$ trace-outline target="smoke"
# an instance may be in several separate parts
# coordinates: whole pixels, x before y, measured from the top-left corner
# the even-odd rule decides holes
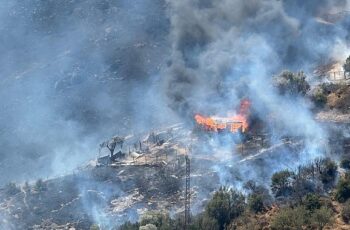
[[[60,174],[75,168],[80,164],[96,156],[98,144],[113,135],[141,131],[165,122],[173,116],[160,95],[159,70],[166,64],[164,60],[169,52],[167,38],[169,23],[163,1],[114,1],[110,0],[96,1],[69,0],[59,1],[22,1],[12,0],[0,5],[1,54],[0,61],[1,68],[0,93],[1,106],[0,113],[0,125],[1,169],[0,184],[13,180],[20,181]]]
[[[201,1],[181,0],[179,1],[168,1],[171,27],[170,35],[171,47],[171,56],[164,79],[169,106],[187,119],[191,119],[194,113],[218,114],[230,111],[237,106],[242,98],[249,98],[252,102],[252,106],[261,119],[269,125],[272,145],[278,145],[283,137],[288,136],[301,137],[304,141],[304,148],[294,155],[286,148],[280,149],[278,154],[267,159],[263,163],[266,167],[255,165],[231,166],[247,179],[256,179],[268,180],[273,172],[285,168],[294,169],[298,165],[307,163],[318,157],[324,156],[327,151],[327,131],[316,122],[310,109],[310,104],[305,98],[284,96],[280,95],[272,85],[272,76],[278,74],[285,69],[296,71],[302,70],[311,76],[314,66],[333,60],[340,60],[346,55],[344,50],[348,50],[348,34],[349,20],[347,16],[342,16],[331,22],[325,21],[345,9],[349,6],[349,1],[299,1],[251,0]],[[235,181],[231,174],[221,165],[213,167],[220,173],[220,181]],[[229,143],[226,148],[232,152],[232,147]]]
[[[344,41],[347,36],[346,26],[330,26],[319,23],[315,18],[323,14],[346,6],[347,1],[310,1],[306,3],[299,1],[201,1],[169,1],[171,16],[171,31],[172,51],[170,65],[167,71],[167,92],[170,99],[170,105],[182,112],[193,109],[211,108],[227,102],[226,98],[232,99],[242,93],[237,88],[248,84],[263,87],[268,84],[261,85],[266,79],[286,68],[293,70],[298,70],[302,69],[307,72],[319,62],[329,57],[334,45],[340,40]]]

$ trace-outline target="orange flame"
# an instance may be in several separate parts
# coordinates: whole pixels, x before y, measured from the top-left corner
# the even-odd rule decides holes
[[[246,132],[249,126],[248,121],[248,119],[249,111],[251,103],[249,100],[245,99],[241,101],[239,110],[237,115],[230,117],[224,117],[226,118],[213,116],[211,117],[206,117],[199,114],[197,114],[193,117],[198,125],[202,126],[205,130],[209,131],[218,132],[222,131],[227,130],[233,133],[238,132],[240,129],[242,132]]]

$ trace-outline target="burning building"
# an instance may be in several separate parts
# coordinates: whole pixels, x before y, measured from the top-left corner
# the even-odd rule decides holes
[[[197,125],[207,131],[218,132],[223,132],[227,131],[232,133],[243,132],[243,133],[247,131],[249,127],[248,119],[250,110],[251,102],[247,99],[243,99],[240,104],[240,106],[236,115],[232,116],[225,117],[211,116],[208,117],[198,114],[195,115],[194,118]]]

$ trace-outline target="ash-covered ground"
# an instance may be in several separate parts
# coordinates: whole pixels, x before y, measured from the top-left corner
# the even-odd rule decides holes
[[[183,124],[178,124],[153,132],[127,136],[122,147],[116,147],[122,155],[112,161],[104,162],[104,156],[92,161],[68,175],[43,181],[11,187],[7,186],[0,191],[0,203],[1,225],[8,229],[87,229],[94,224],[98,223],[101,228],[116,228],[126,221],[136,222],[145,212],[153,210],[161,210],[169,212],[174,216],[184,215],[185,169],[185,155],[190,156],[191,168],[191,210],[193,214],[201,212],[212,193],[221,186],[233,186],[244,191],[243,185],[251,179],[261,185],[268,185],[272,174],[276,171],[286,168],[295,170],[302,162],[308,163],[306,153],[302,151],[305,147],[303,139],[291,136],[272,142],[268,135],[252,133],[242,136],[230,133],[222,134],[190,129]],[[339,130],[343,132],[350,132],[350,124],[336,123],[322,123],[334,135],[328,140],[319,140],[330,147],[325,155],[335,158],[345,154],[350,154],[345,148],[339,148],[344,141],[348,140]],[[99,151],[102,156],[104,151]]]

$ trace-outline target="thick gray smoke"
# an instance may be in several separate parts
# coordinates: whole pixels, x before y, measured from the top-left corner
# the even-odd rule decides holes
[[[270,0],[262,1],[255,0],[243,1],[239,0],[231,1],[193,1],[182,0],[178,1],[169,1],[171,17],[171,28],[172,53],[168,75],[168,94],[171,100],[170,104],[179,110],[194,109],[203,109],[198,107],[232,106],[232,104],[227,105],[227,98],[234,102],[235,97],[246,93],[244,86],[249,85],[249,88],[264,88],[273,74],[276,74],[285,69],[310,71],[314,66],[328,58],[338,40],[345,41],[348,35],[346,20],[340,21],[337,26],[321,23],[316,19],[328,13],[338,12],[348,6],[348,1],[339,0],[335,1],[281,1]],[[269,93],[270,88],[265,88],[265,94]]]
[[[72,169],[81,163],[96,156],[98,144],[111,136],[149,128],[164,121],[163,117],[169,117],[170,113],[158,92],[159,70],[163,67],[165,58],[169,52],[167,38],[169,27],[169,21],[166,14],[164,2],[151,0],[127,1],[98,0],[88,1],[79,0],[47,1],[36,0],[32,1],[11,0],[3,2],[0,7],[0,29],[1,33],[0,58],[0,109],[0,184],[13,180],[19,181],[58,174]]]
[[[327,151],[326,132],[314,121],[309,102],[303,98],[282,96],[272,87],[272,76],[278,74],[285,69],[296,71],[304,70],[310,76],[313,69],[317,65],[336,57],[334,50],[337,46],[347,47],[349,21],[349,17],[343,17],[331,22],[327,21],[331,16],[349,7],[349,1],[340,0],[336,1],[300,1],[252,0],[246,1],[240,0],[206,1],[181,0],[177,1],[169,1],[171,18],[171,27],[170,36],[172,47],[171,60],[167,69],[165,78],[170,106],[187,118],[198,112],[212,114],[221,114],[231,110],[237,106],[241,98],[248,97],[257,113],[269,126],[272,136],[272,143],[276,145],[283,136],[299,136],[305,141],[305,148],[297,159],[288,159],[288,152],[280,159],[270,159],[268,171],[281,169],[287,167],[280,162],[291,162],[286,166],[292,168],[324,155]],[[251,168],[247,167],[246,177],[256,178],[258,168]]]

